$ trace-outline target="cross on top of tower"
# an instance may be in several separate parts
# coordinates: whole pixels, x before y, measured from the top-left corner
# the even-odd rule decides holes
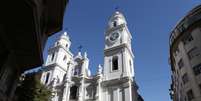
[[[68,30],[67,26],[65,29],[64,27],[64,31],[68,31]]]
[[[117,11],[119,11],[119,6],[116,6],[115,9]]]
[[[83,47],[81,44],[78,48],[78,50],[80,53]]]
[[[64,35],[67,35],[68,30],[67,26],[65,29],[64,27]]]

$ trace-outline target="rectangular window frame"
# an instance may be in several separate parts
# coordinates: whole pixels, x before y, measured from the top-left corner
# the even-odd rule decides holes
[[[51,60],[52,62],[54,60],[55,54],[56,53],[52,53]]]
[[[196,76],[201,74],[201,64],[194,66],[193,69],[194,75]]]
[[[191,60],[196,57],[200,55],[199,50],[197,47],[193,47],[187,54],[189,59]]]
[[[201,95],[201,84],[197,85],[199,86],[200,93]]]
[[[188,44],[194,40],[193,36],[191,34],[187,34],[189,35],[184,36],[183,41],[184,46],[185,45]]]
[[[190,101],[194,99],[194,94],[192,89],[191,89],[189,90],[188,90],[186,94],[187,94],[188,101]]]
[[[50,77],[50,72],[47,72],[46,75],[45,80],[45,84],[48,84]]]
[[[112,63],[111,67],[112,65],[111,70],[112,72],[120,70],[119,69],[119,60],[118,56],[114,56],[113,58],[112,56],[112,61],[111,65]]]
[[[189,80],[188,75],[186,72],[182,77],[182,80],[183,84],[189,83],[188,82]]]
[[[184,67],[184,63],[182,58],[181,58],[178,63],[178,65],[179,69],[180,69]]]

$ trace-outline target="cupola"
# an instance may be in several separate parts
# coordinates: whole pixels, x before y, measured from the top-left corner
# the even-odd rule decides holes
[[[126,21],[124,15],[119,11],[115,11],[115,13],[111,16],[109,21],[108,26],[109,29],[114,27],[118,27],[117,26],[122,24],[126,24]]]

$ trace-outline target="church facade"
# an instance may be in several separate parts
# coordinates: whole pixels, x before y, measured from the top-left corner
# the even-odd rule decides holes
[[[70,51],[71,41],[66,31],[60,37],[55,43],[54,47],[50,48],[48,52],[47,60],[43,67],[43,72],[41,78],[41,82],[51,89],[53,93],[53,97],[49,101],[143,101],[142,97],[137,92],[138,87],[135,82],[134,75],[135,75],[134,70],[134,55],[132,51],[131,42],[132,36],[128,29],[126,20],[124,16],[120,11],[116,11],[110,18],[108,24],[105,34],[105,39],[104,60],[104,64],[97,66],[97,71],[96,75],[91,75],[89,68],[89,60],[86,51],[83,55],[80,51],[75,57]]]

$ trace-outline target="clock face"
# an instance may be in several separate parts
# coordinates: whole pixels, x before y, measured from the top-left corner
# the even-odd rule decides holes
[[[109,38],[110,41],[114,41],[119,38],[120,34],[119,36],[119,33],[115,32],[116,33],[112,33]]]

